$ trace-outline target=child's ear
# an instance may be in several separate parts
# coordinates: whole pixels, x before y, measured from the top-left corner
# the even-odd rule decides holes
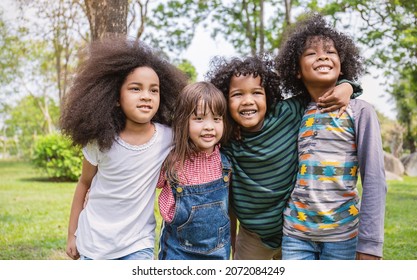
[[[301,79],[301,73],[299,71],[296,76],[298,79]]]

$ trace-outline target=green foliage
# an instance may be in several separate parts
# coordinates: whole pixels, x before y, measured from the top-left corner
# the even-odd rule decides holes
[[[172,51],[182,51],[191,43],[196,29],[199,25],[207,29],[211,34],[212,38],[224,38],[235,48],[238,53],[243,54],[255,53],[267,51],[275,51],[278,46],[281,39],[281,33],[286,24],[286,15],[284,3],[276,1],[265,0],[229,1],[201,1],[179,0],[173,0],[169,1],[161,1],[159,5],[153,11],[153,16],[149,21],[149,25],[159,32],[151,32],[147,33],[147,40],[151,39],[154,44]],[[299,5],[299,1],[290,1],[292,5]],[[264,11],[262,16],[261,9],[261,1],[264,6]],[[161,29],[164,33],[161,37]]]
[[[262,52],[274,52],[277,48],[281,39],[281,35],[286,23],[285,17],[286,15],[283,1],[263,1],[263,15],[261,11],[261,1],[257,0],[250,0],[248,1],[228,1],[227,3],[221,2],[212,17],[217,24],[209,26],[212,28],[212,37],[216,38],[220,36],[226,39],[236,50],[239,54],[254,54]]]
[[[4,86],[7,85],[15,79],[16,72],[17,72],[20,65],[23,62],[21,57],[23,53],[22,50],[22,44],[20,41],[20,34],[12,30],[12,29],[7,22],[3,20],[3,14],[1,10],[0,11],[0,70],[0,85]]]
[[[159,46],[159,48],[168,50],[174,53],[179,53],[186,49],[190,45],[195,33],[198,24],[207,18],[213,8],[217,5],[217,1],[201,1],[179,0],[173,0],[169,1],[159,1],[159,4],[152,10],[152,16],[146,18],[148,26],[150,32],[147,32],[144,37],[144,41],[151,41],[152,45]]]
[[[409,68],[405,68],[398,74],[398,78],[393,86],[391,93],[395,100],[398,113],[398,119],[401,124],[406,128],[404,137],[405,141],[405,147],[403,148],[410,150],[411,153],[416,152],[417,140],[417,117],[416,113],[417,109],[417,69]]]
[[[6,139],[13,140],[14,145],[9,145],[5,148],[10,155],[15,155],[21,157],[26,157],[30,156],[33,146],[34,140],[37,135],[43,135],[49,133],[52,128],[57,125],[59,114],[59,108],[54,101],[49,99],[46,97],[37,97],[29,95],[18,101],[15,106],[10,105],[0,108],[0,113],[4,114],[3,135]],[[48,120],[44,117],[47,112]]]
[[[196,69],[192,64],[190,61],[184,59],[178,64],[178,68],[184,72],[189,78],[190,82],[195,82],[197,78],[198,75]]]
[[[383,1],[368,0],[364,1],[356,0],[341,0],[336,2],[341,8],[333,13],[347,12],[358,15],[361,20],[361,24],[360,33],[355,35],[362,44],[373,49],[373,56],[367,61],[371,64],[384,69],[390,74],[396,74],[398,66],[405,67],[415,67],[417,58],[417,22],[416,18],[417,2],[413,0]]]
[[[76,181],[81,174],[82,158],[82,152],[80,148],[81,147],[73,146],[71,140],[58,133],[48,135],[39,137],[36,142],[32,159],[32,163],[43,171],[50,178],[60,180],[67,180]]]

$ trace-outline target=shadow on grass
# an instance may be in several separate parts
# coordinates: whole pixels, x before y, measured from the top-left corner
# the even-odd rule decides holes
[[[60,183],[76,183],[76,181],[62,178],[57,178],[39,177],[31,177],[27,178],[23,178],[18,181],[25,182],[43,182]]]

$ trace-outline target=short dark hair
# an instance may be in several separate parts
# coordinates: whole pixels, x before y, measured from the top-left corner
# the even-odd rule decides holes
[[[208,81],[215,85],[224,95],[227,101],[229,98],[230,83],[233,76],[247,75],[251,75],[255,77],[260,77],[262,86],[265,90],[266,97],[267,113],[270,113],[271,105],[276,102],[283,99],[283,97],[279,89],[279,79],[274,66],[275,61],[271,55],[267,54],[261,54],[263,55],[249,56],[240,58],[238,57],[233,57],[229,59],[222,57],[214,57],[211,61],[209,70],[205,77]],[[228,111],[228,120],[231,125],[233,130],[232,135],[235,135],[238,127],[231,117],[229,110]]]

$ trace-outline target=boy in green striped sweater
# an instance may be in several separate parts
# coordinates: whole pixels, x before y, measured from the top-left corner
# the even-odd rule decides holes
[[[298,131],[306,103],[296,96],[287,99],[279,89],[279,78],[276,74],[273,60],[269,55],[241,58],[234,58],[228,59],[217,57],[211,63],[211,70],[207,73],[206,78],[222,91],[228,101],[228,116],[233,126],[232,132],[232,140],[226,145],[222,147],[231,160],[233,173],[230,203],[232,215],[236,216],[239,222],[239,230],[236,237],[236,222],[232,232],[233,259],[269,259],[281,257],[281,245],[283,221],[283,211],[295,183],[298,165],[297,146],[297,139]],[[325,112],[330,111],[347,106],[352,92],[352,85],[343,83],[321,97],[319,104]],[[357,91],[361,92],[359,85]]]

